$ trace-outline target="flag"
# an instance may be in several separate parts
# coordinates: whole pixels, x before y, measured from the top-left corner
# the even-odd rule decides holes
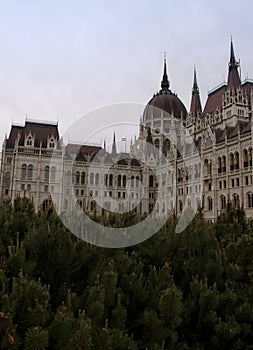
[[[126,141],[127,139],[128,138],[125,137],[121,138],[121,141]]]

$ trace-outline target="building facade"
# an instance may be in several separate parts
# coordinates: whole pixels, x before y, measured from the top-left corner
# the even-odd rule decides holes
[[[13,201],[19,196],[31,197],[36,209],[46,208],[52,200],[58,212],[70,211],[76,206],[94,215],[112,212],[122,213],[133,210],[140,214],[151,212],[160,217],[173,212],[180,216],[189,208],[195,209],[202,207],[206,219],[214,221],[230,201],[234,207],[243,207],[248,218],[253,218],[253,170],[252,161],[253,127],[252,111],[253,103],[253,81],[249,80],[241,81],[232,41],[231,42],[230,56],[227,82],[210,91],[203,109],[201,104],[195,68],[190,109],[187,111],[182,101],[170,89],[165,59],[160,91],[153,96],[145,108],[140,123],[138,139],[131,145],[129,153],[117,153],[115,134],[111,152],[99,146],[70,144],[64,145],[59,136],[58,125],[54,123],[46,123],[26,120],[23,126],[12,125],[9,136],[4,139],[2,150],[1,175],[1,199]]]

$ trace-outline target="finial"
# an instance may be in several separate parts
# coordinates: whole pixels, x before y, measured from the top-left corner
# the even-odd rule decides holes
[[[165,91],[169,91],[169,83],[167,74],[166,59],[166,52],[164,52],[164,67],[163,78],[161,84],[161,88],[160,92]]]
[[[196,66],[194,63],[194,71],[193,86],[192,93],[198,94],[199,92],[197,81],[196,70]]]

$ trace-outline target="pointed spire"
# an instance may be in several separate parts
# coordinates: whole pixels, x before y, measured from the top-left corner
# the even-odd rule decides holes
[[[199,94],[199,90],[197,82],[196,71],[196,67],[194,64],[194,73],[193,86],[192,93],[194,93]]]
[[[192,95],[191,102],[190,113],[195,116],[200,113],[202,113],[201,100],[200,102],[199,90],[197,82],[196,68],[194,65],[194,73],[193,82]]]
[[[115,131],[114,133],[113,140],[112,149],[112,153],[111,151],[112,155],[116,155],[117,154],[116,149],[116,142]]]
[[[229,65],[231,66],[236,64],[236,61],[235,57],[233,44],[232,37],[231,38],[230,53],[230,60]]]
[[[104,138],[104,149],[106,152],[106,140]]]
[[[164,54],[164,69],[163,78],[161,82],[161,90],[159,91],[169,91],[169,86],[170,86],[167,73],[166,60],[166,51]]]
[[[241,83],[239,75],[238,70],[239,63],[236,61],[233,44],[232,38],[231,36],[230,53],[229,69],[228,78],[228,89],[232,90],[232,89],[236,90],[239,86],[240,88]]]

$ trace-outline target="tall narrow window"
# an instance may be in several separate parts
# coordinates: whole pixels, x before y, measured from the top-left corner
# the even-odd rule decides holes
[[[99,173],[96,173],[95,178],[95,184],[98,185],[99,185]]]
[[[56,170],[55,166],[53,166],[51,167],[50,176],[50,180],[51,182],[55,182],[56,174]]]
[[[80,173],[78,170],[76,173],[76,184],[79,184],[80,180]]]
[[[28,167],[27,177],[30,181],[33,177],[33,166],[30,164]]]
[[[21,170],[21,177],[24,181],[26,178],[27,168],[26,164],[23,164]]]
[[[149,178],[149,187],[153,187],[154,181],[153,175],[150,175]]]
[[[44,179],[45,181],[49,181],[49,166],[46,166],[44,169]]]
[[[81,184],[85,184],[85,172],[82,172],[81,177]]]

